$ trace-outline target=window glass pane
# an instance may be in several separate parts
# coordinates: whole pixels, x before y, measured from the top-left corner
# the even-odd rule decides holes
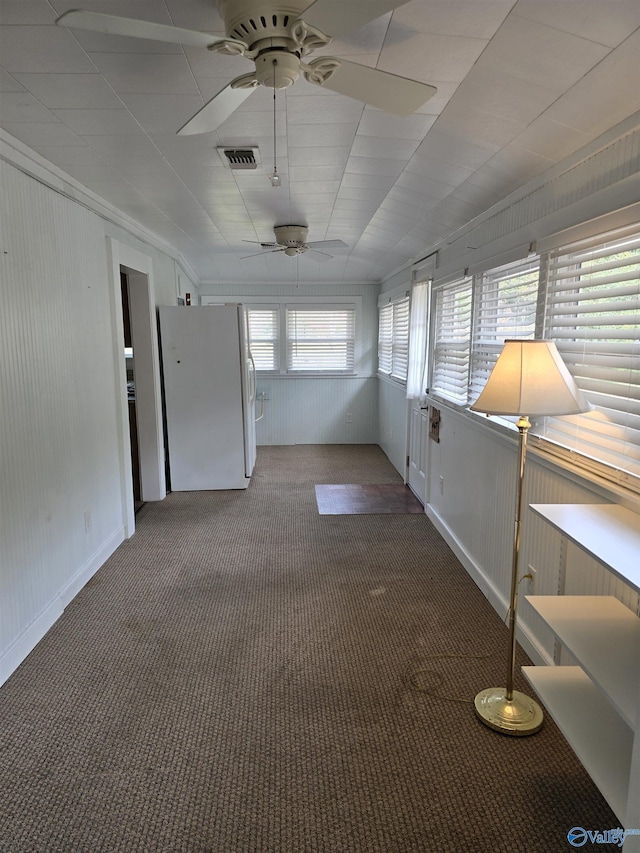
[[[329,309],[323,308],[300,308],[287,306],[287,371],[292,372],[304,371],[315,372],[352,372],[354,367],[355,313],[354,307]]]
[[[486,383],[506,339],[533,338],[535,334],[537,298],[539,277],[539,257],[521,260],[502,266],[476,277],[474,295],[474,312],[469,391],[469,403],[475,402]]]
[[[408,368],[409,322],[409,312],[410,300],[408,295],[380,308],[379,313],[378,356],[378,371],[384,373],[402,381],[406,381]]]
[[[385,374],[390,375],[392,368],[393,338],[393,304],[387,304],[380,308],[379,313],[378,344],[378,371]]]
[[[637,226],[566,247],[550,254],[548,263],[545,322],[545,335],[556,342],[559,351],[578,385],[595,408],[591,413],[565,418],[548,418],[534,428],[541,435],[629,474],[640,476],[640,231]]]
[[[268,309],[248,308],[249,341],[251,353],[255,362],[256,370],[273,372],[279,369],[278,359],[279,321],[278,323],[279,313],[278,309]]]
[[[409,313],[410,301],[408,296],[405,298],[393,303],[393,351],[391,375],[395,378],[406,382],[408,369],[409,341]]]
[[[471,328],[472,280],[467,279],[441,286],[435,291],[434,322],[434,340],[431,391],[462,405],[466,404],[467,397]]]

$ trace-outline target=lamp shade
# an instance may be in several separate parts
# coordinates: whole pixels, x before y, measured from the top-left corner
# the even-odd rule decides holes
[[[574,381],[558,352],[554,342],[543,340],[506,340],[503,348],[484,388],[475,403],[471,406],[471,410],[498,415],[524,415],[528,416],[577,414],[588,410],[589,405]]]

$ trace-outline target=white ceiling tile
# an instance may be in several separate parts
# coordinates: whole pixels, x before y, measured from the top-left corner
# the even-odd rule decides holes
[[[489,120],[494,117],[519,124],[527,123],[535,118],[557,99],[557,90],[549,89],[526,80],[479,64],[459,86],[452,104],[444,109],[460,111],[473,110],[486,114]]]
[[[406,37],[384,47],[377,67],[395,74],[422,82],[437,85],[434,81],[460,82],[470,70],[487,45],[487,41],[483,39],[417,33]]]
[[[70,73],[89,74],[96,70],[70,33],[61,28],[46,26],[0,26],[0,55],[3,68],[11,73]]]
[[[122,107],[122,102],[112,89],[98,73],[91,74],[19,74],[15,77],[46,106],[52,109],[77,109],[81,108],[104,109],[114,109]]]
[[[0,23],[4,26],[29,25],[49,25],[54,23],[57,15],[50,5],[39,0],[0,0]]]
[[[469,141],[482,145],[489,145],[494,151],[503,147],[515,137],[528,123],[527,121],[517,121],[492,115],[483,109],[477,109],[468,105],[462,105],[457,102],[447,107],[438,120],[441,128],[449,129],[460,135],[467,137]]]
[[[289,178],[291,182],[311,180],[315,182],[324,181],[339,181],[342,177],[344,170],[344,166],[340,165],[333,166],[315,165],[311,162],[305,166],[297,166],[289,168]]]
[[[301,148],[289,147],[288,154],[288,158],[290,167],[303,166],[308,163],[312,163],[317,166],[332,166],[345,165],[350,155],[350,147],[344,146],[342,147],[331,147]]]
[[[479,66],[518,78],[548,89],[558,94],[577,82],[582,76],[608,54],[608,49],[595,43],[544,25],[512,15],[508,17],[478,62]]]
[[[462,167],[473,171],[488,160],[501,147],[482,141],[476,141],[467,137],[467,135],[447,126],[446,119],[442,118],[434,126],[416,150],[416,157],[426,156],[436,158]]]
[[[157,134],[174,132],[188,121],[202,107],[202,100],[199,95],[181,95],[123,94],[122,100],[144,131],[153,135]]]
[[[84,109],[67,109],[53,110],[53,114],[68,127],[80,136],[98,135],[142,135],[143,131],[140,126],[126,109]]]
[[[100,71],[117,92],[126,93],[176,94],[198,94],[197,88],[185,57],[180,55],[144,54],[140,53],[132,54],[91,53],[90,57]]]
[[[67,167],[72,165],[87,166],[106,166],[104,159],[88,145],[70,147],[62,146],[43,148],[39,152],[44,158],[68,171]]]
[[[517,146],[554,161],[562,159],[583,146],[589,141],[589,136],[576,129],[559,123],[543,115],[527,127],[523,132],[518,135],[514,141]]]
[[[615,47],[625,39],[630,31],[640,26],[640,4],[635,0],[615,0],[603,3],[598,0],[536,0],[519,0],[514,11],[518,16],[541,23],[610,47]]]
[[[396,177],[402,172],[405,167],[405,161],[398,159],[350,156],[346,166],[345,173],[353,173],[363,175],[369,175],[381,177]]]
[[[454,0],[429,0],[428,4],[408,3],[395,10],[388,38],[400,38],[403,30],[410,30],[434,34],[472,38],[490,39],[514,5],[515,0]]]
[[[1,98],[0,104],[2,111],[3,121],[10,122],[56,122],[60,120],[55,116],[33,96],[27,92],[24,91],[20,92],[3,92]]]
[[[139,135],[111,135],[88,136],[82,141],[89,143],[108,163],[117,165],[124,160],[131,162],[138,160],[145,160],[150,157],[155,158],[158,150],[148,138],[141,134]]]
[[[381,138],[357,134],[352,147],[352,157],[384,159],[395,159],[405,161],[409,160],[416,150],[419,144],[419,140],[413,139],[403,139]]]
[[[25,91],[30,87],[26,87],[21,84],[16,77],[10,74],[0,67],[0,93],[11,92],[18,92]]]
[[[440,157],[422,156],[415,155],[409,163],[406,170],[408,174],[404,180],[411,180],[411,175],[422,176],[436,184],[445,184],[456,186],[471,175],[475,171],[473,167],[468,168],[445,160]],[[437,174],[437,178],[431,177]],[[410,185],[414,185],[412,180]]]
[[[545,115],[559,122],[569,125],[590,135],[603,133],[606,129],[618,123],[631,113],[640,109],[640,29],[633,34],[614,52],[608,56],[550,106]],[[599,104],[598,109],[594,109],[594,104]]]
[[[380,110],[376,110],[368,107],[364,112],[358,128],[358,135],[411,140],[422,140],[435,121],[437,116],[431,115],[414,114],[406,117],[393,116]]]
[[[22,141],[27,145],[37,151],[50,147],[66,147],[85,146],[86,142],[67,128],[60,122],[28,122],[12,123],[3,121],[3,126],[6,131]]]
[[[350,146],[355,136],[357,125],[349,123],[327,124],[323,125],[305,124],[299,125],[294,123],[288,127],[288,135],[289,145],[293,147],[307,147],[311,148],[324,145],[335,147]]]
[[[364,109],[364,105],[354,100],[333,94],[329,97],[317,98],[312,90],[306,95],[287,99],[286,104],[287,116],[290,123],[312,125],[345,123],[355,125],[360,121]]]

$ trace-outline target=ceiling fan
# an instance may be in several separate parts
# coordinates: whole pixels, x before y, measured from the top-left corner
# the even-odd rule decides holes
[[[308,231],[307,226],[297,225],[274,226],[276,242],[258,242],[260,246],[268,251],[251,254],[241,259],[277,252],[282,252],[287,256],[294,257],[305,253],[309,251],[313,252],[316,260],[322,262],[330,260],[333,256],[322,250],[331,249],[346,248],[347,244],[341,240],[333,240],[306,242]],[[247,242],[256,242],[258,241],[243,241]]]
[[[400,116],[406,116],[414,112],[436,93],[433,86],[339,58],[323,56],[306,62],[307,55],[328,45],[333,37],[340,37],[403,5],[409,0],[317,0],[309,4],[308,0],[218,0],[218,9],[225,23],[225,34],[214,34],[129,18],[81,10],[68,10],[55,21],[57,25],[111,34],[206,48],[223,54],[246,57],[254,62],[255,70],[233,80],[207,103],[178,132],[181,136],[214,131],[242,104],[255,88],[261,85],[277,89],[295,84],[301,73],[307,81]]]

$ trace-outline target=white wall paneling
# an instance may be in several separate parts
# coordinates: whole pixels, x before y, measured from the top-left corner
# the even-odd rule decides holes
[[[406,458],[407,454],[408,412],[409,408],[404,387],[395,381],[380,377],[378,381],[378,443],[403,478],[407,476]]]
[[[1,453],[0,562],[0,681],[4,680],[59,615],[66,600],[124,536],[118,458],[118,426],[113,402],[116,395],[107,257],[103,224],[99,217],[3,162],[1,204],[3,307],[0,317],[0,370],[2,374],[0,416]]]
[[[257,385],[258,399],[257,405],[259,414],[261,392],[265,391],[264,418],[256,424],[258,445],[317,444],[347,444],[378,443],[377,420],[377,379],[373,377],[344,377],[276,378],[265,375],[259,376]]]

